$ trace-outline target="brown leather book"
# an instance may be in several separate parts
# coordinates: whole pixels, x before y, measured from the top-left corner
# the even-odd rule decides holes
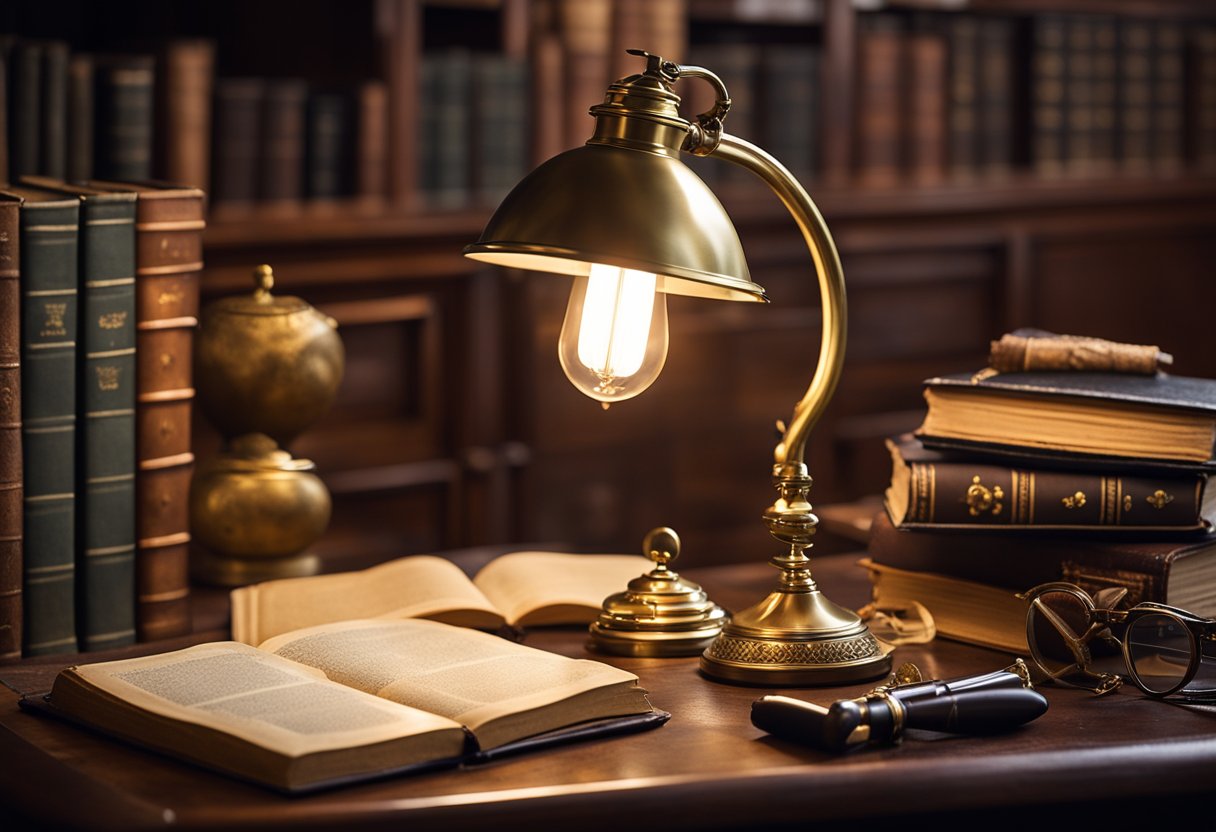
[[[185,183],[201,188],[209,187],[210,172],[212,97],[215,56],[215,43],[205,39],[172,40],[164,46],[160,59],[160,71],[157,78],[157,112],[158,140],[155,146],[158,175],[168,181]]]
[[[192,377],[192,346],[199,308],[199,278],[203,264],[204,192],[198,188],[167,183],[92,182],[93,187],[136,191],[136,278],[138,390],[136,410],[137,490],[137,625],[139,641],[152,641],[189,632],[189,488],[194,462],[191,444],[191,407],[195,394]]]
[[[387,83],[372,79],[360,85],[358,92],[358,117],[356,169],[356,192],[359,197],[370,200],[382,200],[388,197],[388,165],[389,161],[388,106],[389,97]]]
[[[896,528],[885,511],[877,514],[872,522],[868,552],[874,562],[918,574],[937,575],[1017,592],[1051,581],[1069,581],[1092,591],[1108,586],[1126,586],[1130,605],[1144,600],[1175,605],[1199,615],[1216,616],[1216,535],[1163,536],[1159,533],[1127,538],[1099,538],[1089,535],[1055,533],[1026,536],[994,533]]]
[[[896,183],[901,177],[903,140],[901,110],[904,39],[901,20],[893,15],[878,13],[865,17],[859,28],[858,42],[857,121],[857,173],[860,181],[867,185],[888,186]]]
[[[909,85],[906,99],[908,168],[911,178],[918,183],[932,183],[942,180],[946,174],[947,74],[947,43],[940,31],[929,20],[918,20],[907,39],[907,74]]]
[[[1142,534],[1149,530],[1178,531],[1212,530],[1216,511],[1216,492],[1210,472],[1158,471],[1128,469],[1094,470],[1077,464],[1061,467],[1058,460],[1025,458],[1014,461],[971,454],[945,453],[928,449],[912,436],[906,435],[887,442],[893,461],[892,481],[884,496],[888,512],[895,525],[906,528],[1019,531],[1070,530],[1106,534]]]
[[[19,203],[15,201],[0,201],[0,661],[20,658],[22,649],[23,509],[23,470],[22,466],[20,334],[19,247]]]

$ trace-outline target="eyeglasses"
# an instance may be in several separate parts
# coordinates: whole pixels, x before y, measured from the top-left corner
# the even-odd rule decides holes
[[[1092,596],[1080,587],[1070,583],[1054,582],[1038,586],[1017,596],[1027,601],[1026,633],[1031,655],[1037,667],[1053,681],[1103,694],[1117,689],[1126,677],[1147,694],[1157,697],[1175,695],[1185,700],[1216,702],[1216,619],[1201,618],[1179,608],[1146,601],[1125,610],[1116,609],[1128,590],[1120,588],[1103,589]]]

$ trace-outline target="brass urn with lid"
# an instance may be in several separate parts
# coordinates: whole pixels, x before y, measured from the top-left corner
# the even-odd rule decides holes
[[[272,295],[273,271],[263,264],[254,270],[254,293],[217,299],[202,309],[194,350],[194,374],[200,411],[225,440],[221,452],[199,464],[191,483],[190,512],[194,549],[191,566],[195,580],[232,587],[267,579],[313,574],[319,570],[319,559],[305,551],[326,530],[332,509],[329,493],[310,460],[293,458],[285,446],[326,413],[335,398],[344,370],[344,349],[334,321],[298,297]]]
[[[298,297],[271,294],[274,278],[270,265],[260,265],[254,270],[254,293],[217,299],[203,309],[195,341],[195,377],[199,404],[208,421],[226,438],[254,432],[264,433],[284,446],[321,417],[332,404],[344,371],[344,349],[334,321]]]

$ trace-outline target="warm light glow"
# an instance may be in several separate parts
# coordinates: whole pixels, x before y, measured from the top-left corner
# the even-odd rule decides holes
[[[591,398],[608,403],[636,396],[654,382],[665,363],[668,340],[665,296],[656,291],[657,278],[654,274],[593,263],[588,277],[576,279],[559,342],[559,355],[563,368],[573,384]]]

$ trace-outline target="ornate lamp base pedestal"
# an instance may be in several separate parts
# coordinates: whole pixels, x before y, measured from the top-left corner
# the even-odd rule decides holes
[[[773,686],[834,685],[867,680],[889,675],[892,663],[889,651],[885,651],[856,614],[831,602],[817,589],[798,592],[779,590],[760,603],[736,615],[701,656],[700,667],[706,675],[729,682]]]
[[[807,551],[819,523],[807,499],[812,480],[801,462],[774,465],[773,479],[780,497],[763,515],[772,536],[789,546],[789,552],[770,561],[781,570],[779,588],[758,604],[732,616],[721,635],[703,652],[700,665],[706,675],[730,682],[775,685],[832,685],[872,679],[891,673],[890,650],[884,650],[857,613],[831,602],[821,593],[812,577]]]

